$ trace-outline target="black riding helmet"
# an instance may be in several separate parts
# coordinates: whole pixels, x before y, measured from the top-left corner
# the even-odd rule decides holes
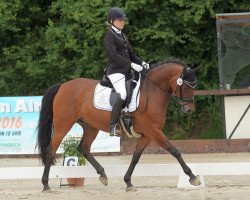
[[[114,7],[110,9],[107,16],[107,21],[110,22],[111,20],[122,19],[124,20],[127,19],[126,14],[123,9],[116,7]]]

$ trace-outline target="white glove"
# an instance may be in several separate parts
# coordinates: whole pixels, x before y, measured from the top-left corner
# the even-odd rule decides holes
[[[146,69],[147,71],[149,68],[149,63],[148,63],[144,61],[142,63],[142,67]]]
[[[141,65],[136,64],[132,62],[131,65],[131,66],[135,71],[140,72],[144,69],[143,68]]]

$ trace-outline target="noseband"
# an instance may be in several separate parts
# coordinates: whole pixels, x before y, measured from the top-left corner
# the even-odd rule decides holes
[[[197,86],[196,77],[195,80],[192,82],[188,81],[183,79],[183,71],[181,75],[177,80],[177,87],[175,92],[173,92],[171,96],[176,100],[176,102],[182,105],[184,104],[182,103],[187,103],[184,105],[190,104],[188,103],[193,103],[194,101],[194,97],[190,98],[183,98],[183,85],[185,84],[189,87],[193,89]],[[179,89],[179,98],[176,94],[177,89]]]

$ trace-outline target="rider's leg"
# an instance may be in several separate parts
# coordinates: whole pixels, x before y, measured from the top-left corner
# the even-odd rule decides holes
[[[127,95],[125,84],[125,75],[119,73],[115,73],[108,76],[108,77],[113,85],[114,87],[114,88],[118,94],[118,96],[115,101],[114,104],[111,114],[110,121],[110,136],[113,136],[118,134],[118,130],[116,128],[118,122],[122,107],[124,105]]]
[[[122,107],[125,102],[125,101],[121,99],[120,95],[119,93],[116,99],[111,113],[110,122],[110,136],[112,136],[119,135],[119,131],[117,129],[117,125],[119,118],[122,108]]]

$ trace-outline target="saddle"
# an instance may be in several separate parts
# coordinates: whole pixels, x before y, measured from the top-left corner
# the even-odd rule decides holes
[[[126,75],[125,78],[125,85],[127,93],[127,96],[125,104],[124,103],[123,108],[128,107],[131,101],[133,93],[133,91],[137,85],[137,83],[140,79],[140,74],[137,72],[133,70],[131,70],[130,74]],[[139,134],[135,133],[135,131],[133,129],[133,120],[132,115],[129,114],[129,112],[122,112],[120,119],[122,126],[123,126],[128,137],[134,137],[139,138],[140,136]],[[111,93],[109,98],[109,102],[112,107],[118,95],[118,94],[115,90],[111,82],[107,76],[106,71],[106,69],[105,68],[103,77],[100,82],[100,85],[111,88]]]
[[[126,101],[123,107],[123,108],[128,106],[131,101],[132,96],[134,88],[136,87],[137,83],[138,82],[140,77],[139,73],[133,70],[131,70],[130,74],[126,75],[125,78],[126,79],[125,84],[126,90],[127,92],[127,96]],[[101,85],[105,87],[108,87],[112,89],[109,101],[110,101],[110,105],[113,106],[114,104],[114,102],[118,95],[113,86],[111,82],[107,76],[106,74],[106,70],[105,68],[103,78],[101,79],[100,84]]]

